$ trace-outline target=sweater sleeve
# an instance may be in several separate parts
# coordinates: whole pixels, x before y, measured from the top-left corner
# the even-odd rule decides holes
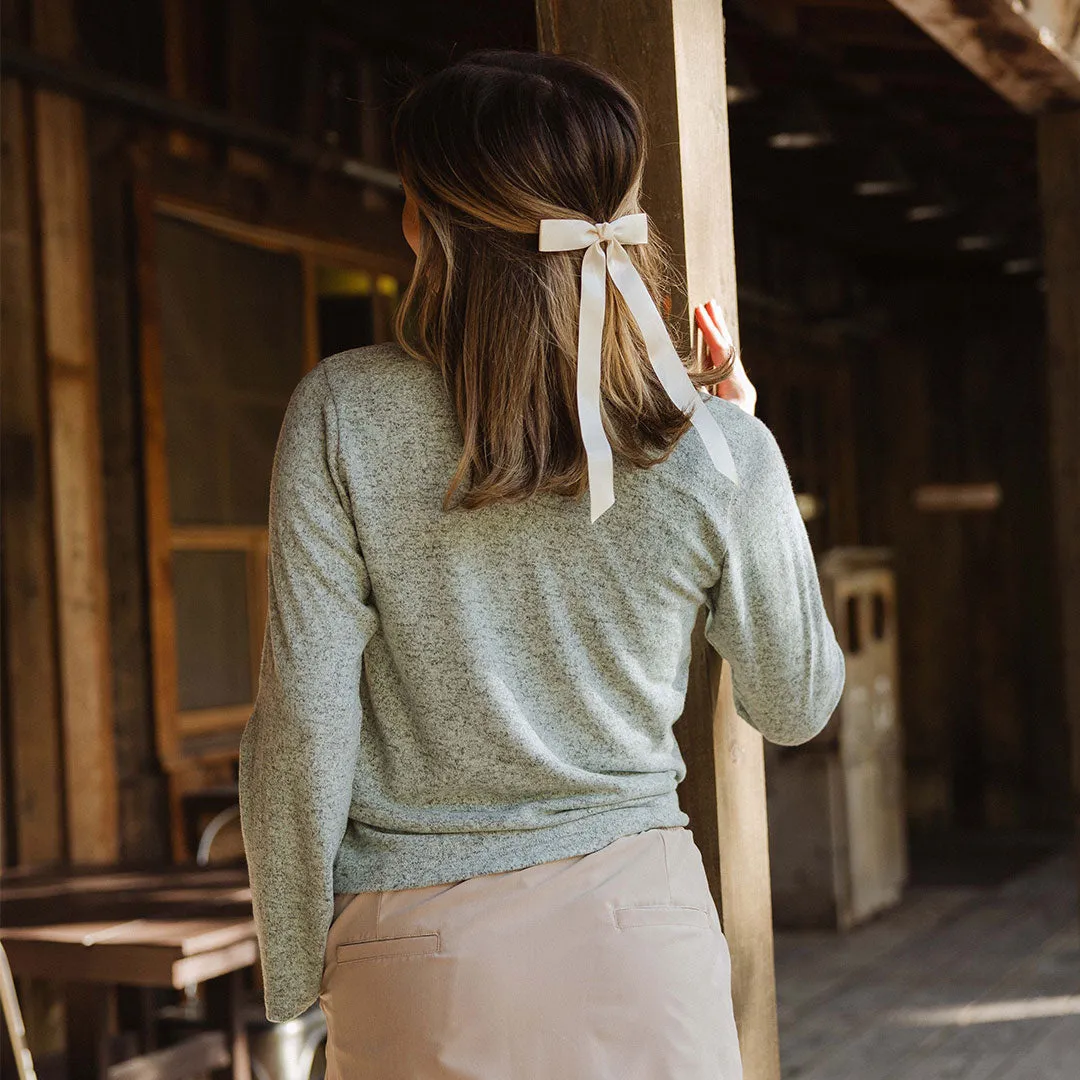
[[[758,432],[753,461],[739,468],[744,477],[732,498],[724,530],[727,549],[721,576],[707,595],[706,639],[731,666],[736,711],[769,741],[786,746],[804,743],[823,729],[840,700],[845,680],[845,659],[825,611],[816,565],[785,461],[771,431],[757,420],[751,422]]]
[[[369,579],[337,465],[338,420],[326,370],[322,363],[302,377],[290,399],[276,445],[270,488],[268,558],[268,611],[257,696],[240,744],[239,783],[241,818],[263,974],[266,1016],[280,1022],[300,1014],[318,998],[326,940],[333,913],[333,865],[347,825],[362,720],[360,694],[362,654],[378,623]]]

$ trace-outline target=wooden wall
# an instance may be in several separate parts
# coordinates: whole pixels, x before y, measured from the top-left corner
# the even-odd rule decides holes
[[[741,200],[736,171],[735,220],[743,353],[761,392],[760,413],[778,434],[798,488],[821,491],[827,512],[808,526],[816,549],[857,542],[895,548],[900,591],[902,710],[907,737],[909,810],[915,823],[964,827],[1056,827],[1066,820],[1067,790],[1045,441],[1043,297],[1025,281],[974,275],[933,276],[926,266],[853,261],[794,222],[790,207],[770,226],[759,192]],[[67,848],[55,616],[48,437],[45,415],[40,257],[35,189],[33,90],[4,80],[4,274],[3,614],[4,858],[59,859]],[[108,604],[121,854],[149,858],[163,851],[165,811],[151,720],[136,307],[132,290],[131,154],[152,130],[159,151],[164,133],[102,111],[89,111],[86,124]],[[251,224],[396,241],[397,222],[376,208],[358,209],[352,182],[298,168],[236,171],[234,157],[218,149],[181,158],[151,155],[154,185]],[[109,35],[78,5],[83,54],[94,65],[161,90],[169,84],[165,18],[176,5],[117,3],[117,34]],[[264,69],[255,104],[239,101],[245,83],[188,72],[196,99],[255,113],[262,122],[317,136],[325,121],[290,106]],[[531,5],[507,5],[494,29],[450,6],[427,5],[442,12],[423,49],[422,64],[445,60],[453,30],[469,47],[496,39],[529,46]],[[998,511],[930,514],[915,509],[911,493],[919,484],[997,480],[1004,492]],[[30,4],[4,0],[4,33],[26,39]],[[271,36],[274,64],[295,74],[298,43]],[[372,16],[382,40],[390,41],[401,21],[385,13]],[[301,4],[278,3],[302,24]],[[353,12],[337,29],[347,36],[357,17]]]
[[[906,748],[908,813],[914,827],[970,829],[1058,829],[1068,822],[1067,734],[1063,714],[1051,527],[1045,384],[1044,297],[1036,280],[973,267],[857,261],[796,229],[771,223],[736,189],[736,231],[743,351],[748,371],[759,387],[759,415],[771,427],[784,451],[795,487],[823,499],[824,514],[807,525],[818,555],[839,543],[891,547],[896,555],[901,653],[901,710]],[[1000,483],[1002,502],[997,510],[929,512],[916,509],[912,494],[923,484]]]
[[[1055,612],[1045,413],[1042,296],[1031,282],[974,277],[885,284],[893,324],[855,374],[862,541],[895,548],[899,591],[902,714],[907,750],[909,817],[915,825],[964,829],[1053,828],[1065,824],[1068,806],[1067,741],[1062,712]],[[998,482],[1003,496],[997,510],[926,512],[914,507],[912,493],[919,484]]]

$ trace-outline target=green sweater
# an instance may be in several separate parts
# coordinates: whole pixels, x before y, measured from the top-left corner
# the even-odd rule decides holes
[[[737,486],[714,469],[695,430],[688,431],[665,462],[643,471],[615,461],[615,504],[593,525],[588,500],[545,494],[475,510],[444,512],[440,506],[463,446],[456,418],[438,370],[388,344],[328,357],[300,380],[289,403],[276,447],[269,510],[269,604],[257,698],[240,747],[240,802],[269,1019],[283,1022],[308,1008],[318,996],[335,893],[422,887],[592,852],[626,834],[689,823],[675,793],[687,770],[671,729],[685,706],[692,629],[702,604],[707,606],[706,638],[731,664],[736,707],[769,741],[790,745],[805,742],[825,726],[843,690],[845,663],[824,609],[813,557],[781,452],[765,424],[720,398],[702,393],[731,445],[740,480]]]

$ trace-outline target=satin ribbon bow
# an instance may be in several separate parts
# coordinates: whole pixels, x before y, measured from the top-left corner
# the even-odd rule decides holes
[[[689,414],[717,470],[735,483],[739,482],[727,440],[691,380],[670,339],[665,324],[644,283],[622,245],[647,243],[647,215],[639,213],[595,224],[579,219],[542,219],[539,228],[539,251],[565,251],[586,248],[582,262],[577,367],[577,399],[580,427],[587,457],[592,523],[614,504],[613,456],[601,419],[601,349],[606,299],[606,279],[608,274],[625,300],[645,341],[648,357],[661,384],[675,405]]]

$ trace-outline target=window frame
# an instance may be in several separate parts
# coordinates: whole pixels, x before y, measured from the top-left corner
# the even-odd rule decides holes
[[[250,645],[249,654],[252,694],[257,690],[267,606],[267,526],[176,525],[172,522],[166,444],[164,366],[155,222],[162,215],[198,226],[224,238],[301,259],[303,308],[303,358],[297,381],[319,362],[317,271],[321,267],[367,272],[375,280],[386,274],[403,288],[412,272],[411,265],[399,257],[270,225],[247,223],[205,205],[157,190],[146,179],[136,183],[134,193],[137,242],[140,367],[143,406],[142,437],[154,732],[159,761],[169,777],[173,843],[178,858],[185,852],[181,806],[182,795],[215,771],[236,761],[241,732],[255,702],[186,710],[180,708],[173,556],[179,550],[238,552],[245,556]],[[373,288],[374,341],[392,340],[393,301],[384,290]]]

